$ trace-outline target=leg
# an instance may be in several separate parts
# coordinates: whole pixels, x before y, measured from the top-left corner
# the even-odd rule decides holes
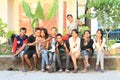
[[[52,52],[48,52],[49,56],[49,64],[51,65],[53,61],[53,57]]]
[[[34,69],[36,72],[37,62],[37,54],[33,54],[34,64]]]
[[[60,69],[62,69],[62,66],[60,58],[60,53],[58,53],[57,55],[56,53],[57,62]]]
[[[54,51],[53,56],[53,63],[57,62],[56,61],[56,53]]]
[[[48,51],[46,50],[44,50],[44,55],[46,66],[48,67],[49,62],[48,57]]]
[[[101,70],[104,70],[104,53],[101,53],[100,63],[101,65]]]
[[[45,59],[44,54],[42,51],[42,56],[41,65],[41,69],[44,69],[45,67],[45,61],[44,57]]]
[[[24,54],[21,58],[21,61],[22,71],[25,67],[24,58]]]
[[[75,69],[79,68],[77,67],[76,58],[74,54],[70,54],[70,55],[72,59],[72,61],[74,65],[74,69]]]
[[[29,67],[29,71],[33,70],[32,69],[32,65],[30,61],[30,59],[29,59],[27,54],[25,54],[24,58],[25,56],[25,60],[27,64]]]
[[[98,51],[97,54],[97,59],[96,63],[96,67],[97,69],[100,61],[101,54],[100,56],[100,51]]]
[[[66,54],[66,70],[70,69],[69,68],[70,56],[69,54]]]

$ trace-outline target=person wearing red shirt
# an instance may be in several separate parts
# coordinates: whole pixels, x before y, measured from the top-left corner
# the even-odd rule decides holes
[[[25,72],[24,63],[24,54],[26,50],[26,45],[28,42],[28,36],[26,34],[26,30],[27,32],[26,28],[22,27],[24,28],[20,28],[20,34],[16,36],[15,36],[12,49],[13,55],[13,56],[21,59],[22,63],[21,62],[22,66],[21,64],[22,68],[22,71]]]

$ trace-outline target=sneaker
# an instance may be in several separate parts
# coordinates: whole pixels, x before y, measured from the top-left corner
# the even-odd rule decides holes
[[[104,69],[101,69],[101,73],[104,73]]]
[[[59,68],[59,72],[62,72],[64,70],[60,69]]]
[[[64,71],[67,73],[71,72],[67,69]]]
[[[45,69],[41,69],[42,72],[45,72]]]
[[[96,72],[99,71],[99,70],[96,66],[94,69]]]

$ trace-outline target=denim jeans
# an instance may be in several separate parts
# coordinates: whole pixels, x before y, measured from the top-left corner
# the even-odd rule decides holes
[[[49,55],[49,65],[51,65],[51,64],[56,62],[56,53],[54,52],[49,51],[48,53]]]
[[[41,55],[42,55],[41,65],[41,69],[44,69],[45,68],[45,64],[49,64],[48,59],[48,51],[47,50],[43,50]]]
[[[61,58],[63,55],[60,55],[65,53],[63,53],[60,53],[56,54],[56,55],[58,66],[61,70],[62,69]],[[66,69],[69,69],[70,55],[69,54],[66,54]]]
[[[91,53],[86,50],[82,50],[81,52],[82,56],[82,59],[85,60],[84,58],[85,56],[92,57],[92,53]]]

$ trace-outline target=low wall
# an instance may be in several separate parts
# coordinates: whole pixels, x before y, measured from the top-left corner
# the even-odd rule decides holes
[[[9,55],[1,55],[0,58],[0,70],[6,70],[10,68],[11,67],[15,70],[20,70],[21,68],[21,63],[20,59],[16,59],[14,62],[11,57],[13,56]],[[104,67],[105,65],[105,70],[120,70],[120,56],[107,56],[109,57],[105,57],[105,64]],[[90,70],[91,69],[94,69],[96,60],[96,57],[94,56],[91,58],[90,58],[89,62],[91,66]],[[80,70],[83,69],[83,63],[81,58],[80,58],[77,60],[78,66]],[[63,63],[61,64],[64,64],[63,67],[64,69],[65,65],[65,58],[63,56],[62,61]],[[40,60],[38,60],[38,63],[37,68],[40,69]],[[72,61],[70,61],[70,68],[73,69]]]

